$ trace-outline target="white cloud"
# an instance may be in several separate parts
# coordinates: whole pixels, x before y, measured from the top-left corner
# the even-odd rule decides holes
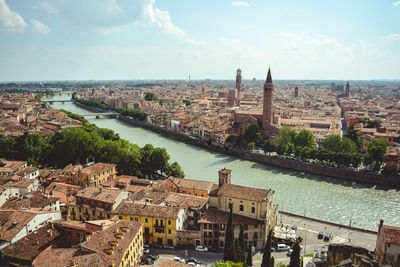
[[[182,43],[191,44],[195,46],[204,45],[205,43],[190,39],[182,29],[173,23],[170,12],[166,10],[161,10],[155,6],[155,0],[99,0],[71,0],[67,1],[61,0],[42,1],[38,6],[50,13],[57,13],[71,24],[75,24],[80,27],[86,27],[102,34],[108,34],[113,32],[126,30],[131,26],[135,24],[139,24],[156,29],[167,35],[173,36],[179,39]]]
[[[48,26],[44,24],[37,20],[33,19],[32,18],[31,22],[33,29],[33,31],[38,33],[45,34],[49,33],[51,30]]]
[[[37,3],[32,7],[34,8],[38,8],[43,9],[49,13],[52,14],[57,14],[58,12],[58,11],[51,3],[44,1],[42,1]]]
[[[249,7],[249,3],[242,1],[236,1],[232,3],[232,5],[237,6]]]
[[[19,14],[15,12],[10,10],[10,9],[5,1],[6,0],[0,0],[0,31],[13,32],[23,32],[25,27],[27,26],[27,25],[24,20]]]
[[[398,2],[394,2],[393,5],[396,6],[400,5],[400,1],[396,1]]]
[[[395,34],[390,34],[382,38],[386,39],[395,40],[400,39],[400,34],[398,33],[393,33]]]

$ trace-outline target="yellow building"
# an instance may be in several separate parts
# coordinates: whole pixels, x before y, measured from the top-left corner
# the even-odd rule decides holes
[[[106,182],[114,179],[116,175],[116,168],[115,170],[116,164],[98,163],[95,164],[91,165],[82,169],[75,174],[72,178],[72,183],[76,185],[83,186],[101,186]]]
[[[144,242],[147,244],[152,243],[160,245],[164,245],[167,244],[175,246],[177,245],[176,235],[177,231],[182,230],[186,215],[184,209],[177,208],[146,203],[136,204],[130,201],[125,201],[116,209],[114,214],[118,215],[119,219],[133,221],[143,223],[143,230]]]
[[[111,214],[113,213],[115,209],[119,206],[122,201],[128,198],[129,192],[125,191],[115,188],[107,188],[89,187],[84,188],[86,189],[81,190],[76,194],[75,199],[75,203],[69,203],[69,215],[72,220],[78,220],[83,221],[108,219],[112,218]]]

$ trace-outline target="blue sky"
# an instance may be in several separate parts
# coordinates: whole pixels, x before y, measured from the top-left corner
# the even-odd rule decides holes
[[[341,79],[345,80],[366,79],[400,79],[400,0],[285,0],[280,1],[260,0],[239,1],[217,0],[0,0],[0,81],[56,80],[165,79],[186,79],[190,73],[192,79],[234,79],[236,68],[241,67],[244,79],[258,78],[263,80],[270,64],[274,79]]]

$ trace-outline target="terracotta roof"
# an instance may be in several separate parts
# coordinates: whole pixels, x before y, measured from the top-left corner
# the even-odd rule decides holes
[[[0,172],[15,172],[19,170],[23,165],[27,164],[27,162],[25,161],[9,161],[7,160],[2,163],[6,164],[2,167],[0,167]]]
[[[24,176],[28,174],[32,173],[36,171],[37,171],[39,170],[35,167],[28,167],[22,170],[17,172],[16,174],[22,176]]]
[[[384,233],[385,244],[386,243],[400,245],[400,227],[391,226],[385,225],[382,226]]]
[[[220,188],[217,195],[221,195],[239,199],[243,199],[253,201],[260,201],[264,200],[268,196],[269,190],[250,187],[236,185],[230,184],[223,184]]]
[[[187,189],[193,189],[206,191],[207,193],[210,192],[212,187],[214,183],[212,182],[196,180],[185,179],[179,178],[170,178],[170,179],[178,188]]]
[[[23,198],[15,197],[9,199],[3,204],[2,208],[7,209],[13,209],[18,210],[22,208],[43,208],[52,203],[56,202],[60,198],[51,197],[47,197],[43,195],[40,191],[34,191],[36,192],[29,193],[23,196]]]
[[[1,236],[1,240],[9,241],[26,226],[26,224],[34,218],[36,214],[20,210],[12,210],[10,213],[10,210],[0,210],[0,215],[1,225],[0,232]]]
[[[172,218],[176,219],[180,210],[179,208],[158,205],[146,203],[142,204],[137,204],[133,202],[129,201],[125,201],[120,204],[114,213],[116,214],[133,215],[140,216],[155,217],[155,216],[163,218]]]
[[[107,168],[115,168],[116,165],[115,164],[101,163],[97,163],[90,166],[84,168],[80,171],[81,173],[90,175],[93,174],[97,174],[104,171]]]
[[[56,222],[53,224],[57,227],[66,228],[71,228],[81,230],[85,230],[85,223],[80,221],[75,221],[72,220],[68,221],[62,221]]]
[[[76,194],[76,197],[80,197],[93,200],[110,203],[114,203],[115,200],[122,191],[118,189],[105,188],[91,187],[86,187],[86,188],[80,191]]]
[[[74,165],[70,164],[66,166],[62,171],[64,173],[73,173],[73,174],[78,172],[79,171],[83,168],[83,166],[79,164],[78,165]]]
[[[36,259],[35,266],[46,267],[52,267],[56,266],[61,267],[68,267],[72,265],[73,262],[76,266],[83,266],[87,267],[92,266],[109,266],[110,264],[106,262],[96,253],[90,253],[82,252],[78,249],[66,248],[68,249],[52,249],[44,251],[38,255]]]
[[[213,207],[209,207],[202,218],[199,222],[199,223],[220,224],[225,224],[225,226],[228,222],[229,216],[229,212],[226,212]],[[233,224],[236,225],[247,225],[264,224],[264,221],[236,214],[233,214]]]
[[[23,188],[27,188],[31,185],[37,180],[33,179],[23,179],[21,180],[16,182],[10,183],[7,184],[6,187],[12,187]]]
[[[45,225],[47,226],[42,227],[16,242],[9,246],[5,248],[3,252],[8,254],[15,255],[22,257],[33,259],[52,244],[61,234],[58,230],[50,225]]]
[[[94,251],[96,251],[99,256],[107,262],[115,262],[116,266],[119,266],[124,254],[129,247],[131,242],[142,228],[143,224],[138,222],[126,221],[118,221],[116,223],[101,231],[97,231],[92,234],[89,239],[82,244],[82,247]],[[111,255],[103,251],[112,247],[109,243],[113,241],[117,241],[118,245],[113,248],[113,252]],[[115,234],[122,234],[122,238],[117,238]],[[125,227],[129,229],[128,231],[122,231]]]

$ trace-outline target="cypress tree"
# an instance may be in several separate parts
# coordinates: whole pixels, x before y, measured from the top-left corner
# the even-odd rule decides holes
[[[293,250],[291,254],[290,260],[289,267],[300,267],[300,247],[298,242],[296,242],[293,247]]]
[[[248,267],[252,267],[252,251],[250,246],[248,253],[246,261],[246,263]]]
[[[274,267],[274,257],[271,257],[271,264],[270,262],[271,267]]]
[[[224,251],[223,260],[226,261],[234,261],[234,240],[233,221],[233,217],[232,208],[231,206],[228,222],[226,229],[225,238]]]
[[[242,262],[240,258],[241,252],[241,250],[238,238],[235,238],[234,241],[234,258],[233,262],[237,263]]]
[[[244,263],[245,261],[245,255],[246,247],[244,237],[244,228],[242,224],[240,227],[240,232],[238,242],[239,242],[240,252],[239,256],[240,262]]]
[[[272,233],[272,229],[269,233],[268,238],[266,244],[264,248],[263,257],[261,265],[261,267],[270,267],[271,265],[271,245]]]

